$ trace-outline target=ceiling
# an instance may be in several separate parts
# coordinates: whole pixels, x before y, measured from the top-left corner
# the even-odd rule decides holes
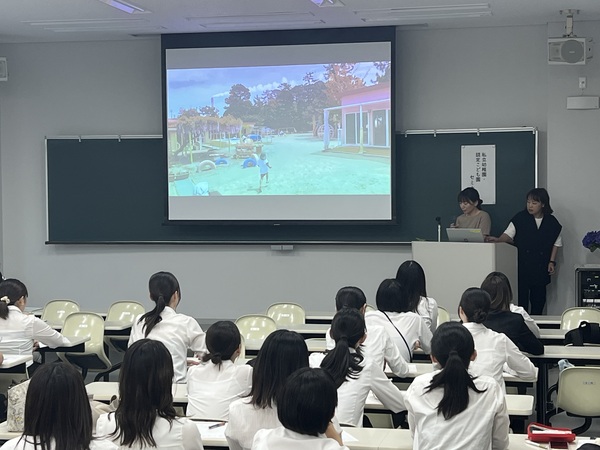
[[[0,5],[0,43],[141,39],[161,34],[202,32],[283,29],[351,27],[395,25],[410,29],[459,28],[528,25],[544,25],[551,22],[564,22],[565,18],[558,13],[562,9],[572,8],[581,11],[574,17],[576,34],[578,21],[600,20],[600,0],[488,0],[487,4],[479,0],[175,0],[122,0],[127,4],[139,7],[144,11],[129,14],[107,4],[116,0],[1,0]],[[316,6],[321,1],[327,6]]]

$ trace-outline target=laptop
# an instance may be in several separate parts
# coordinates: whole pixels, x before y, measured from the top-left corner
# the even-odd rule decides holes
[[[450,242],[484,242],[484,237],[482,233],[481,229],[469,228],[447,228],[446,230]]]

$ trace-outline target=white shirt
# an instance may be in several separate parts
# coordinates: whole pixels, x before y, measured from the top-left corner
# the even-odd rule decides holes
[[[537,370],[530,360],[520,352],[516,345],[505,335],[489,329],[482,324],[472,323],[462,323],[473,335],[477,356],[475,360],[471,362],[469,369],[474,375],[485,375],[494,378],[504,391],[505,387],[503,376],[503,367],[506,362],[509,368],[518,377],[528,380],[537,380]]]
[[[31,437],[26,435],[25,438],[21,440],[21,437],[14,438],[8,441],[2,446],[0,448],[2,450],[36,450]],[[110,441],[106,440],[101,440],[93,439],[90,443],[90,450],[114,450],[118,448],[115,444]],[[61,449],[56,449],[55,445],[51,445],[49,450],[59,450]],[[38,443],[37,450],[41,448]],[[27,439],[29,442],[24,441]]]
[[[338,404],[335,416],[341,424],[348,424],[358,427],[362,427],[364,410],[365,405],[369,392],[372,391],[386,408],[394,412],[397,412],[405,410],[403,394],[392,382],[386,375],[383,370],[379,365],[375,364],[373,360],[365,359],[362,364],[363,370],[359,373],[357,379],[350,378],[341,385],[338,389]],[[312,353],[309,357],[309,365],[312,367],[320,367],[322,361],[325,356],[323,353]]]
[[[171,307],[167,306],[160,315],[162,319],[152,330],[147,337],[149,339],[161,341],[167,348],[172,355],[175,375],[174,376],[174,382],[183,384],[186,380],[187,366],[187,350],[189,349],[195,352],[202,353],[206,352],[205,339],[205,334],[196,320],[189,316],[177,313]],[[129,340],[128,346],[137,341],[146,338],[145,334],[145,321],[139,322],[141,315],[135,319]]]
[[[403,358],[407,361],[411,361],[413,350],[417,341],[420,341],[420,346],[426,354],[430,353],[432,333],[421,316],[413,312],[396,313],[398,312],[385,312],[394,324],[380,311],[368,311],[365,316],[366,325],[368,329],[374,325],[383,326],[399,350]],[[402,332],[403,340],[398,331]]]
[[[147,450],[145,449],[194,450],[202,450],[203,446],[199,430],[195,423],[185,418],[174,419],[171,425],[165,418],[157,417],[152,431],[152,435],[157,445],[156,447],[141,447],[139,441],[135,442],[132,447],[120,446],[117,449]],[[115,431],[116,425],[114,413],[102,414],[97,421],[96,432],[98,436],[107,437]]]
[[[186,414],[197,418],[227,421],[229,416],[229,404],[235,400],[248,395],[251,389],[252,381],[252,367],[245,365],[236,365],[231,360],[224,361],[220,367],[210,361],[188,368],[187,381],[188,403]]]
[[[512,222],[510,222],[503,234],[505,234],[511,238],[513,240],[516,235],[516,228]],[[559,234],[554,244],[554,246],[558,247],[562,247],[562,236]],[[538,229],[540,228],[543,218],[544,217],[540,218],[534,218]]]
[[[0,352],[12,355],[28,355],[32,354],[33,348],[33,341],[37,340],[50,347],[54,348],[64,345],[69,345],[69,340],[40,319],[32,315],[25,314],[15,305],[8,306],[9,313],[7,319],[0,319]]]
[[[283,449],[288,450],[348,450],[347,446],[341,446],[334,439],[328,438],[323,434],[316,436],[312,436],[298,433],[280,426],[274,429],[263,429],[258,431],[255,436],[252,446],[252,450],[279,450]]]
[[[438,317],[438,307],[437,302],[433,298],[421,296],[419,303],[417,307],[417,313],[421,316],[433,334],[437,327]]]
[[[229,411],[229,421],[225,431],[227,442],[230,450],[250,450],[256,432],[261,429],[271,429],[281,426],[277,413],[276,407],[260,409],[255,408],[250,402],[250,398],[245,398],[234,401],[230,404]]]
[[[525,310],[525,309],[520,306],[514,305],[512,302],[510,305],[510,310],[511,312],[520,314],[524,318],[525,323],[534,335],[540,340],[540,330],[537,324]]]
[[[408,412],[408,420],[410,429],[413,436],[413,449],[421,450],[507,450],[509,445],[509,418],[503,393],[497,383],[491,377],[481,376],[474,379],[474,383],[479,390],[485,390],[481,394],[469,389],[469,403],[467,409],[448,420],[444,419],[443,415],[438,413],[437,407],[443,396],[443,388],[437,388],[429,392],[425,392],[435,374],[440,371],[417,376],[407,390],[405,400]]]
[[[398,376],[403,377],[409,373],[409,367],[407,362],[402,356],[399,350],[384,327],[376,325],[372,325],[367,329],[366,338],[362,345],[361,350],[365,359],[372,359],[376,365],[384,368],[386,362],[391,371]],[[335,347],[335,342],[330,335],[330,328],[326,333],[326,347],[329,351]]]

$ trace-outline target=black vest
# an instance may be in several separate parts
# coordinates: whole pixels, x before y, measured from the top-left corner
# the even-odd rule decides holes
[[[529,214],[527,210],[523,210],[515,215],[511,221],[516,229],[516,233],[514,242],[518,249],[518,273],[520,285],[535,286],[547,285],[550,281],[550,277],[548,273],[548,266],[553,246],[561,231],[562,227],[556,218],[550,214],[544,214],[540,228],[538,229],[533,215]]]

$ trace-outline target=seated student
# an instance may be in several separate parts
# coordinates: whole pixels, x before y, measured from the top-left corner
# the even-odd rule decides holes
[[[92,414],[82,376],[70,363],[56,362],[42,365],[33,375],[29,384],[25,402],[23,432],[22,436],[10,440],[1,447],[2,450],[85,450],[116,449],[116,445],[109,441],[103,441],[92,438]]]
[[[340,434],[335,430],[332,421],[337,403],[337,394],[334,382],[328,373],[320,369],[302,368],[290,375],[278,399],[278,417],[282,426],[272,429],[262,429],[257,432],[253,441],[252,450],[348,450],[343,444]]]
[[[53,348],[69,344],[69,340],[40,319],[32,315],[25,314],[24,310],[27,303],[28,292],[26,287],[21,281],[14,279],[6,279],[0,283],[0,351],[8,355],[23,355],[32,354],[34,347],[34,341],[38,341]]]
[[[320,367],[326,370],[333,378],[338,390],[338,405],[336,417],[341,423],[357,426],[362,426],[364,409],[368,394],[371,390],[386,408],[396,413],[405,410],[402,393],[385,374],[381,366],[370,360],[363,359],[360,348],[365,339],[365,323],[363,315],[355,309],[345,308],[336,313],[332,321],[331,334],[336,343],[335,348],[326,354],[318,353],[311,354],[309,359],[311,367]]]
[[[501,272],[491,272],[486,278],[482,284],[481,288],[485,290],[489,293],[492,301],[491,308],[492,310],[499,309],[494,305],[499,304],[507,305],[508,302],[508,310],[513,313],[516,313],[522,316],[525,323],[529,329],[538,340],[540,337],[540,329],[533,318],[527,313],[523,307],[515,305],[513,302],[513,292],[507,276]],[[506,306],[502,307],[506,310]]]
[[[413,260],[408,260],[400,265],[396,275],[396,279],[405,290],[410,304],[417,304],[416,312],[424,319],[427,325],[433,334],[437,326],[438,316],[438,307],[437,303],[434,299],[427,296],[425,274],[421,265],[417,262]]]
[[[235,361],[241,353],[241,338],[239,330],[232,321],[218,321],[209,327],[206,334],[206,344],[209,352],[202,357],[202,363],[188,368],[187,382],[188,402],[186,414],[196,418],[222,420],[227,421],[229,414],[229,406],[232,401],[248,395],[252,385],[252,367],[245,365],[236,365]]]
[[[171,355],[165,345],[160,340],[142,339],[132,344],[125,353],[119,375],[119,403],[116,411],[101,415],[96,423],[96,435],[111,439],[122,449],[131,448],[142,450],[154,448],[165,449],[194,450],[203,449],[200,433],[195,423],[186,418],[178,417],[173,405],[172,385],[174,373]]]
[[[475,359],[478,354],[472,337],[468,331],[457,322],[448,322],[440,325],[433,336],[431,360],[441,366],[441,370],[419,376],[415,379],[406,392],[405,401],[408,412],[408,420],[415,450],[506,450],[509,445],[509,418],[502,390],[492,378],[485,376],[473,377],[468,371],[469,363]]]
[[[279,426],[277,398],[284,387],[288,376],[298,369],[308,366],[308,351],[305,341],[298,333],[287,330],[277,330],[269,335],[265,340],[256,358],[252,375],[252,387],[249,397],[236,400],[229,405],[229,421],[225,430],[225,434],[230,450],[249,450],[257,430],[275,428]]]
[[[146,338],[161,341],[167,348],[171,354],[173,360],[176,384],[186,382],[187,366],[187,349],[204,354],[206,350],[205,341],[205,334],[196,320],[189,316],[175,312],[181,300],[181,292],[179,283],[175,276],[168,272],[158,272],[151,276],[149,283],[150,299],[156,303],[155,308],[135,319],[130,336],[129,345],[141,339]]]
[[[492,272],[486,278],[481,285],[481,289],[485,291],[490,295],[491,303],[489,314],[483,324],[487,327],[497,332],[506,334],[511,340],[522,352],[526,352],[534,355],[539,355],[544,353],[544,346],[540,340],[535,336],[527,325],[522,315],[518,313],[511,312],[512,292],[509,280],[502,272]]]
[[[505,334],[496,332],[486,327],[483,323],[486,319],[490,308],[490,297],[488,293],[478,288],[469,288],[462,295],[458,311],[464,327],[470,331],[474,339],[478,357],[471,363],[470,369],[474,375],[485,375],[493,377],[504,390],[503,368],[506,363],[509,370],[517,376],[524,379],[537,379],[537,370],[528,358],[521,353],[517,347]]]
[[[415,312],[417,308],[417,299],[408,297],[408,291],[394,279],[387,279],[382,281],[376,293],[376,304],[379,311],[370,311],[366,313],[365,320],[368,327],[376,325],[384,327],[400,351],[405,361],[411,361],[413,350],[420,347],[429,354],[432,333],[423,318]]]
[[[386,362],[393,373],[401,377],[409,373],[409,366],[383,326],[373,325],[368,328],[365,340],[362,347],[363,356],[368,359],[373,359],[377,365],[384,368]],[[347,286],[340,289],[336,295],[336,310],[339,311],[344,308],[352,308],[357,310],[364,315],[367,306],[365,294],[360,288]],[[331,335],[331,328],[326,333],[326,346],[329,351],[335,347],[335,342]]]

